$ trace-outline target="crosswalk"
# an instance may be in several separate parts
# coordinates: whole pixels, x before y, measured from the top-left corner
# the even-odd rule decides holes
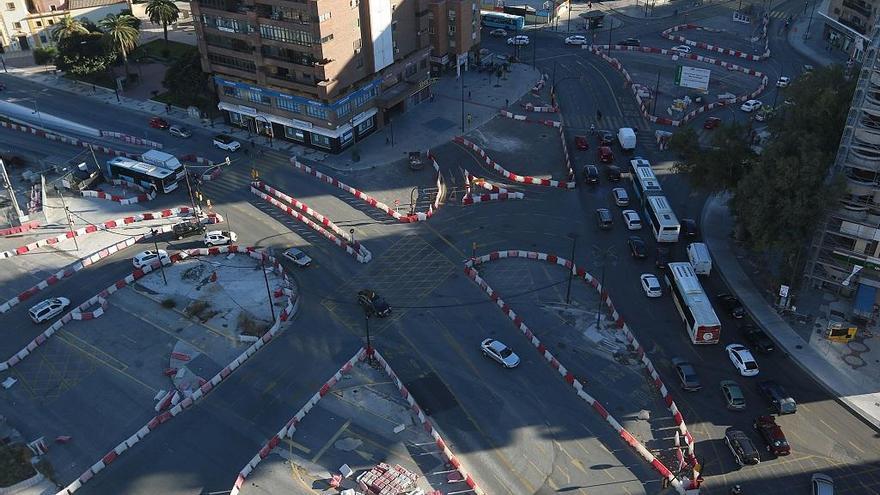
[[[770,13],[770,17],[773,18],[780,19],[784,19],[788,18],[791,14],[787,12],[781,11],[773,11]]]

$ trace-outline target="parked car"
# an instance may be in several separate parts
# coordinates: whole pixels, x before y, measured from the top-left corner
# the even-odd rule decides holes
[[[790,82],[791,81],[789,77],[785,76],[780,76],[776,82],[776,86],[779,88],[784,88],[789,86]]]
[[[507,39],[507,45],[529,45],[529,37],[526,35],[518,35]]]
[[[195,221],[184,221],[173,225],[172,230],[177,240],[179,240],[194,234],[199,234],[203,232],[205,228],[203,224]]]
[[[488,338],[481,342],[481,351],[483,355],[496,361],[504,367],[509,369],[517,366],[520,362],[520,358],[510,348],[500,341]]]
[[[283,256],[295,264],[301,267],[305,267],[309,266],[312,261],[312,259],[300,249],[292,247],[283,252]]]
[[[213,145],[216,147],[227,151],[234,152],[241,148],[241,144],[233,138],[227,135],[220,134],[213,137]]]
[[[802,71],[804,74],[808,74],[814,71],[814,66],[810,64],[804,64],[802,67]]]
[[[597,131],[599,146],[612,146],[615,138],[615,134],[608,130],[600,130]]]
[[[797,405],[795,401],[780,384],[772,380],[758,382],[758,388],[761,393],[771,405],[777,414],[792,414],[797,412]]]
[[[704,121],[703,128],[709,130],[719,127],[721,123],[721,119],[717,117],[709,117]]]
[[[587,137],[583,135],[576,135],[574,141],[575,141],[575,145],[578,150],[585,150],[589,149],[589,145]]]
[[[361,305],[368,316],[372,316],[385,317],[391,314],[392,310],[389,304],[380,296],[372,290],[368,289],[363,289],[358,292],[357,301]]]
[[[745,310],[736,297],[727,293],[723,293],[716,296],[716,301],[718,304],[727,314],[736,319],[742,319],[745,315]]]
[[[732,380],[725,380],[720,382],[722,396],[724,398],[727,409],[739,411],[746,409],[746,401],[743,392],[737,383]]]
[[[655,252],[655,266],[660,269],[666,269],[669,257],[669,250],[668,248],[657,246]]]
[[[599,184],[599,171],[597,165],[588,165],[584,167],[584,172],[585,182],[588,184]]]
[[[163,264],[171,261],[166,250],[146,250],[133,257],[132,262],[134,268],[139,269],[149,265],[158,260],[161,260]]]
[[[600,146],[597,153],[599,162],[604,163],[612,163],[614,160],[614,156],[611,146]]]
[[[211,247],[221,245],[228,245],[237,241],[237,233],[230,231],[221,231],[218,230],[214,231],[209,231],[205,233],[204,242],[206,246]]]
[[[740,344],[733,343],[725,347],[729,358],[733,365],[742,376],[754,376],[758,375],[759,371],[758,365],[748,348]]]
[[[682,388],[686,391],[697,391],[701,389],[701,385],[698,378],[696,371],[691,363],[682,358],[674,357],[671,361],[678,377]]]
[[[643,289],[647,297],[652,298],[662,297],[662,287],[658,279],[655,275],[648,273],[640,275],[640,281]]]
[[[750,113],[761,108],[762,102],[758,100],[750,99],[745,102],[741,105],[740,109],[745,112]]]
[[[811,480],[812,495],[834,495],[834,484],[833,480],[829,475],[822,473],[816,473],[812,475]]]
[[[732,428],[728,428],[725,433],[725,442],[731,451],[736,461],[740,466],[749,465],[757,465],[760,461],[760,455],[749,437],[743,431]]]
[[[31,307],[28,311],[30,317],[34,323],[39,323],[50,320],[65,310],[70,304],[70,300],[63,297],[56,297],[44,300]]]
[[[630,250],[631,256],[635,258],[642,259],[646,258],[647,254],[647,250],[645,242],[638,236],[630,236],[627,242]]]
[[[149,125],[151,128],[162,129],[169,129],[169,123],[164,119],[160,117],[152,117],[149,121]]]
[[[694,239],[699,236],[699,230],[696,221],[692,219],[688,218],[684,218],[680,220],[681,232],[683,234],[688,238]]]
[[[639,216],[637,212],[633,210],[622,210],[622,216],[626,226],[628,230],[641,230],[642,226],[642,223]]]
[[[722,93],[717,95],[717,99],[719,103],[726,104],[733,104],[737,102],[737,96],[731,93]]]
[[[625,46],[630,46],[639,47],[640,45],[640,40],[635,38],[628,38],[624,40],[623,40],[618,43],[618,45]]]
[[[588,43],[587,38],[582,35],[574,35],[565,38],[564,43],[567,45],[583,45]]]
[[[788,456],[791,452],[791,448],[781,428],[776,422],[773,416],[767,415],[763,415],[756,418],[753,425],[765,443],[768,452],[776,456]]]
[[[596,209],[597,224],[600,229],[604,230],[608,230],[612,228],[613,224],[613,218],[609,209],[603,208]]]
[[[691,47],[687,45],[679,45],[672,47],[670,50],[677,52],[681,54],[689,54],[691,51]]]
[[[765,354],[775,351],[775,344],[765,332],[751,323],[747,323],[740,326],[740,331],[742,335],[749,344],[751,348]]]
[[[611,192],[613,198],[616,205],[619,206],[624,207],[629,205],[629,200],[627,192],[624,188],[614,188]]]
[[[491,30],[489,34],[492,36],[497,37],[506,37],[508,33],[505,29],[501,28],[498,28]]]
[[[608,181],[613,182],[619,182],[621,178],[621,171],[619,167],[612,165],[607,167],[606,168],[606,177]]]
[[[192,136],[191,130],[186,127],[177,125],[169,126],[169,134],[176,137],[183,138],[188,138]]]

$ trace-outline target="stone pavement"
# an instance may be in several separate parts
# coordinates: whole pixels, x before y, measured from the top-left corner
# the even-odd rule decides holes
[[[813,5],[815,9],[812,16],[812,21],[810,21],[810,13],[807,12],[797,15],[793,21],[787,34],[787,40],[793,49],[805,57],[820,65],[829,65],[837,63],[846,63],[849,57],[844,52],[834,49],[828,50],[827,43],[822,37],[823,19],[818,15],[817,11],[828,4],[814,2]]]
[[[871,378],[870,370],[855,371],[839,359],[834,359],[827,351],[827,345],[814,334],[807,341],[765,300],[760,290],[747,275],[732,248],[730,233],[733,229],[733,222],[727,203],[727,197],[715,195],[708,199],[703,209],[701,222],[704,241],[708,246],[719,273],[732,292],[737,296],[752,318],[801,368],[854,413],[880,430],[880,394],[877,390],[877,382]]]

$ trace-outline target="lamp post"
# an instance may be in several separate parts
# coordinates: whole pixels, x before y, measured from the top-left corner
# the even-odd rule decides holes
[[[265,286],[267,291],[268,303],[273,324],[275,323],[276,319],[274,309],[272,302],[272,296],[265,267],[265,260],[268,255],[264,251],[261,255],[261,267],[264,277]]]
[[[602,249],[594,245],[593,248],[594,253],[593,254],[594,264],[598,264],[601,268],[600,283],[601,288],[597,305],[597,309],[596,326],[598,331],[601,322],[601,318],[603,298],[602,295],[607,292],[605,285],[605,269],[609,261],[613,263],[615,258],[612,248],[610,247]]]
[[[570,257],[571,269],[569,270],[569,274],[566,291],[566,305],[570,304],[570,293],[572,281],[576,269],[574,261],[576,247],[577,235],[576,233],[569,233],[568,236],[572,241],[571,248],[571,253]]]
[[[464,83],[464,73],[460,72],[459,76],[461,80],[461,132],[463,136],[465,133],[465,105],[464,92],[465,88]]]
[[[61,189],[55,186],[56,190],[57,191],[62,202],[63,209],[64,209],[68,225],[69,232],[73,232],[73,227],[70,215],[69,209],[66,205]],[[77,241],[76,236],[73,236],[75,247],[77,251],[79,250]],[[12,191],[9,192],[12,193]]]
[[[365,311],[365,328],[366,344],[367,358],[367,362],[372,365],[373,363],[373,353],[371,344],[370,329],[369,325],[370,317],[369,313]]]
[[[160,270],[164,281],[164,285],[168,286],[166,275],[164,271],[164,263],[162,263],[162,259],[159,254],[159,250],[158,246],[157,237],[159,233],[156,229],[151,229],[151,235],[153,239],[154,244],[154,248],[160,265]]]
[[[810,12],[810,16],[808,21],[808,25],[803,36],[803,40],[809,39],[810,35],[810,31],[813,15],[815,11],[815,8],[811,8]]]

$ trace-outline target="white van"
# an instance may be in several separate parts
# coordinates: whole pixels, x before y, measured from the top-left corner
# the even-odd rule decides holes
[[[623,127],[625,128],[619,128],[617,138],[619,144],[622,150],[626,152],[634,151],[636,147],[636,136],[635,131],[631,128]]]
[[[706,244],[702,243],[692,243],[687,246],[687,252],[690,263],[692,266],[695,274],[709,276],[712,268],[712,261]]]

